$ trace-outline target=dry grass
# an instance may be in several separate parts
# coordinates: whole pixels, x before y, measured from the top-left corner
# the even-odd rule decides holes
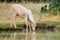
[[[60,21],[60,16],[56,15],[58,16],[51,16],[47,14],[43,14],[39,19],[40,14],[39,16],[37,10],[38,12],[40,8],[46,4],[49,4],[47,3],[26,3],[28,4],[21,3],[17,3],[20,4],[28,8],[28,9],[32,10],[35,20],[36,22],[37,20],[44,21]],[[14,3],[0,3],[0,22],[7,22],[5,21],[9,22],[11,18],[10,8],[12,4],[16,4]],[[21,21],[19,20],[23,21],[25,21],[20,18],[16,18],[16,21]]]

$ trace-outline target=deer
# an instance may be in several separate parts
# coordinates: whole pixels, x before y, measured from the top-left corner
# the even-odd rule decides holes
[[[30,24],[33,31],[34,29],[35,31],[36,25],[36,23],[35,23],[33,15],[31,10],[26,8],[20,4],[13,4],[11,7],[12,16],[11,19],[11,27],[13,24],[15,29],[16,28],[16,24],[14,18],[15,20],[16,16],[19,16],[20,18],[24,18],[26,25],[27,30]]]

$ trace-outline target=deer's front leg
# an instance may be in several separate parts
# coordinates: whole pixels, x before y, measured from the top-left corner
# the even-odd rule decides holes
[[[30,33],[31,31],[31,25],[30,21],[28,21],[29,29]]]
[[[28,19],[27,14],[25,18],[26,26],[26,31],[28,31],[28,25],[29,27],[28,23]]]
[[[26,27],[26,40],[29,40],[27,39],[28,35],[27,37],[28,33],[28,23],[27,16],[25,17]]]

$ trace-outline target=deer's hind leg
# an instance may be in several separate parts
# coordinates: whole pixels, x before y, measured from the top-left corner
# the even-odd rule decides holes
[[[14,20],[17,14],[18,13],[14,12],[11,18],[12,24],[11,22],[11,27],[12,25],[15,29],[16,27],[16,25],[15,20]]]

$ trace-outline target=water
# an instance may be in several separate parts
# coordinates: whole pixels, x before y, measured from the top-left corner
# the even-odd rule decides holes
[[[0,40],[60,40],[60,32],[0,32]]]

